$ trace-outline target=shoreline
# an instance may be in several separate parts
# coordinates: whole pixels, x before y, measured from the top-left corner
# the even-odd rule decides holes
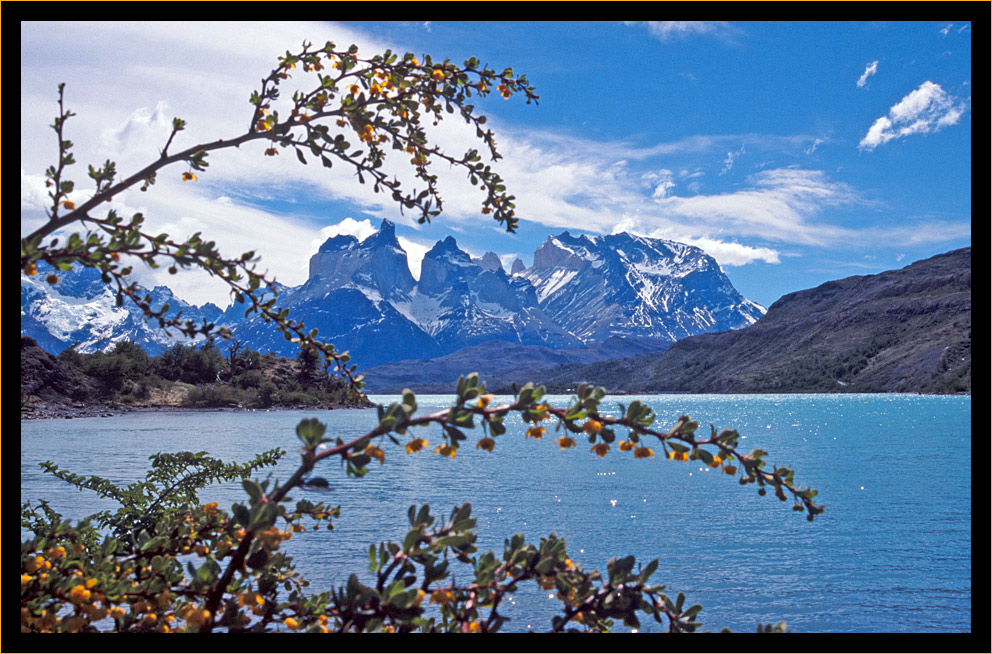
[[[261,408],[238,406],[210,407],[189,407],[173,405],[134,405],[88,404],[83,405],[56,403],[45,403],[27,410],[22,410],[20,417],[21,421],[60,419],[116,417],[122,415],[134,413],[175,413],[236,412],[314,410],[324,411],[331,410],[366,409],[375,407],[371,402],[367,406],[349,405],[345,404],[276,406]]]

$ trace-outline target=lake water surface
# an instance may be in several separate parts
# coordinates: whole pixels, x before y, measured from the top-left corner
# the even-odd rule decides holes
[[[478,520],[479,547],[501,556],[504,539],[520,531],[533,543],[555,531],[567,540],[570,557],[586,568],[605,570],[609,557],[633,554],[644,563],[658,557],[660,564],[652,579],[702,605],[703,630],[753,631],[758,622],[786,621],[792,631],[857,632],[966,632],[971,630],[971,397],[952,396],[814,394],[608,397],[603,410],[637,399],[652,405],[658,415],[657,427],[668,428],[685,412],[703,426],[736,428],[743,437],[740,450],[765,449],[771,465],[792,465],[798,487],[815,487],[827,511],[811,523],[785,503],[694,462],[676,463],[657,458],[638,461],[615,450],[602,460],[582,446],[562,452],[550,438],[524,440],[519,418],[508,419],[508,430],[491,454],[473,447],[480,433],[471,433],[454,461],[432,454],[441,432],[437,427],[411,432],[430,441],[431,448],[409,455],[387,441],[385,466],[373,462],[366,478],[349,480],[334,462],[319,470],[334,490],[313,497],[343,508],[334,530],[300,534],[286,544],[315,592],[344,582],[352,571],[369,581],[367,546],[385,540],[401,541],[407,530],[406,510],[412,504],[430,503],[434,516],[446,517],[454,505],[469,501]],[[32,421],[21,423],[21,502],[44,497],[66,517],[78,518],[115,505],[43,474],[37,463],[48,459],[71,471],[127,483],[144,477],[151,453],[202,449],[217,457],[244,462],[263,450],[280,447],[289,452],[271,472],[283,480],[298,466],[295,425],[301,418],[317,416],[328,425],[328,435],[351,439],[375,425],[375,410],[135,413],[110,418]],[[557,601],[547,596],[554,591],[522,590],[503,611],[513,618],[504,631],[548,630]],[[239,483],[210,487],[200,497],[226,505],[246,499]],[[418,396],[421,413],[447,407],[449,396]],[[564,396],[549,398],[559,407],[570,400]],[[396,397],[374,396],[372,400],[387,403]]]

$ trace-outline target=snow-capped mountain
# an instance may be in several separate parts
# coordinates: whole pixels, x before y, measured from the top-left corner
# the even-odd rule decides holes
[[[352,236],[335,236],[324,242],[310,261],[310,278],[284,305],[293,315],[302,316],[308,329],[316,328],[320,337],[332,343],[340,351],[348,350],[363,367],[396,360],[427,358],[444,355],[467,346],[493,340],[558,348],[582,344],[541,311],[530,283],[507,275],[494,254],[477,260],[460,249],[452,236],[440,241],[423,258],[419,283],[410,275],[406,254],[395,237],[395,227],[384,220],[378,232],[361,241]],[[234,336],[248,341],[253,347],[291,356],[295,346],[264,321],[253,317],[234,329]]]
[[[699,248],[671,241],[635,236],[624,233],[596,237],[572,236],[566,232],[551,237],[535,251],[533,267],[517,273],[534,287],[540,307],[562,327],[585,343],[600,342],[612,336],[636,336],[657,338],[673,342],[690,335],[741,328],[752,324],[764,314],[764,309],[738,293],[715,260]]]
[[[348,350],[361,369],[393,361],[439,357],[467,347],[495,341],[554,349],[576,348],[618,337],[651,338],[670,343],[687,336],[748,326],[764,314],[764,309],[738,294],[715,261],[700,249],[680,243],[621,234],[593,238],[565,233],[550,237],[534,254],[534,265],[527,269],[518,258],[508,275],[495,253],[474,259],[450,236],[438,242],[423,258],[419,280],[414,279],[392,223],[384,220],[378,232],[362,240],[345,235],[328,238],[311,258],[308,282],[296,288],[279,287],[279,304],[339,351]],[[55,286],[46,285],[43,273],[22,278],[22,331],[54,354],[76,342],[85,351],[101,349],[124,337],[137,341],[154,354],[179,338],[164,336],[128,303],[116,308],[113,294],[94,270],[83,269],[66,276]],[[196,308],[178,299],[164,286],[151,290],[157,307],[164,301],[197,321],[203,318],[231,327],[234,337],[259,351],[295,357],[298,347],[254,313],[246,318],[244,305],[235,305],[223,311],[212,305]]]
[[[57,271],[43,263],[39,263],[37,274],[30,276],[21,274],[21,334],[31,336],[44,349],[52,353],[57,353],[74,344],[80,352],[92,352],[105,350],[122,340],[136,341],[150,354],[157,354],[175,343],[193,343],[173,328],[168,335],[154,323],[147,323],[141,311],[129,301],[117,307],[115,294],[111,286],[103,282],[99,270],[78,266],[70,271]],[[181,311],[181,319],[201,324],[203,320],[224,325],[221,309],[210,302],[199,308],[178,298],[166,286],[158,286],[150,290],[139,289],[152,297],[151,307],[159,310],[166,302],[170,308],[167,315],[174,316]],[[54,271],[60,280],[50,285],[45,279]]]

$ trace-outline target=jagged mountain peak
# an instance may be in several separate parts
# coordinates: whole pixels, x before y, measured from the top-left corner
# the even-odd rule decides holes
[[[415,358],[447,353],[467,346],[493,340],[552,348],[575,347],[616,337],[645,337],[671,342],[688,335],[746,326],[761,316],[764,310],[739,295],[713,259],[694,246],[622,233],[604,236],[572,235],[568,230],[548,237],[534,253],[534,265],[529,269],[517,258],[508,274],[497,254],[488,251],[479,259],[460,248],[453,234],[439,240],[423,257],[419,281],[414,279],[392,222],[384,219],[376,232],[361,240],[348,234],[327,238],[310,260],[310,275],[305,285],[280,294],[278,302],[341,349],[351,350],[360,366],[394,357]],[[94,308],[113,304],[97,271],[88,271],[52,290],[22,280],[22,326],[42,322],[44,304],[34,301],[43,296],[57,299],[57,294],[78,285],[81,295],[104,297]],[[246,318],[243,305],[227,308],[220,320],[231,320],[236,335],[258,349],[291,355],[294,346],[256,316]],[[89,322],[129,326],[134,322],[109,310],[92,316]],[[154,294],[179,308],[172,293],[163,287]],[[217,314],[217,307],[206,307],[198,313],[210,320]],[[71,330],[60,329],[59,342],[65,342]]]

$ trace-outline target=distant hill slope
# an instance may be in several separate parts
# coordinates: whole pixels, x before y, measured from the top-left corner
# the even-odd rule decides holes
[[[918,261],[902,269],[846,278],[783,296],[756,323],[744,329],[689,337],[675,343],[662,356],[562,367],[546,372],[544,379],[549,388],[563,390],[587,379],[610,389],[637,392],[732,393],[795,392],[876,392],[971,393],[971,251],[969,247]]]
[[[603,342],[572,349],[559,349],[497,341],[466,347],[447,355],[430,359],[409,360],[383,364],[364,371],[366,384],[365,390],[370,393],[398,393],[407,388],[422,393],[453,393],[460,375],[478,372],[490,391],[510,391],[513,383],[521,386],[527,382],[541,379],[542,371],[565,364],[585,363],[610,359],[658,354],[669,347],[670,343],[659,339],[632,337],[611,337]]]

